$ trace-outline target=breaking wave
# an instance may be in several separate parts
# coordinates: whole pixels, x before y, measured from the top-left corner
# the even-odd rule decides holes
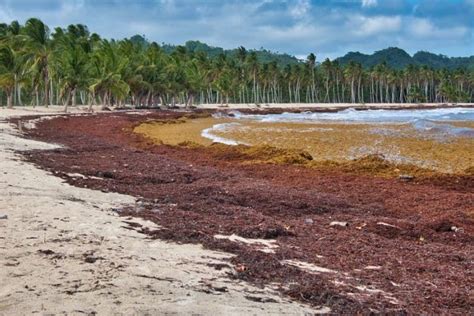
[[[295,113],[267,114],[243,114],[237,111],[231,112],[236,119],[247,119],[265,122],[309,122],[332,121],[387,123],[402,123],[422,119],[436,121],[474,121],[474,108],[442,108],[438,109],[382,110],[362,110],[348,109],[337,112],[309,112]]]
[[[307,123],[330,122],[340,123],[344,122],[351,123],[361,123],[410,124],[417,130],[421,132],[426,132],[448,136],[455,136],[474,137],[474,129],[466,127],[459,127],[449,124],[449,122],[460,121],[474,121],[474,108],[442,108],[438,109],[418,109],[396,110],[363,110],[347,109],[342,111],[329,113],[313,112],[292,113],[270,114],[243,114],[237,111],[232,112],[232,116],[236,119],[251,120],[270,123]]]
[[[234,127],[242,125],[238,123],[223,123],[221,124],[217,124],[209,128],[205,129],[201,132],[201,136],[205,138],[209,139],[216,143],[221,143],[236,146],[234,145],[244,144],[244,143],[229,139],[215,135],[213,132],[220,131],[225,131]]]

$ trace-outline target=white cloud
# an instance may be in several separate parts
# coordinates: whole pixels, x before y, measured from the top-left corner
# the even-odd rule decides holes
[[[361,5],[362,3],[362,7],[373,7],[377,6],[378,2],[378,0],[362,0]]]
[[[69,0],[71,1],[62,2],[61,4],[60,11],[60,15],[67,17],[70,15],[79,13],[78,12],[78,11],[83,9],[85,5],[85,0]]]
[[[384,33],[396,32],[400,30],[402,25],[402,20],[400,16],[378,16],[368,17],[360,15],[352,17],[353,25],[353,31],[356,35],[363,36],[371,36]]]
[[[0,23],[10,22],[13,20],[15,20],[15,17],[8,3],[9,2],[3,3],[0,2]]]
[[[467,28],[461,26],[453,27],[441,28],[433,24],[430,20],[423,18],[413,18],[408,21],[408,31],[413,35],[418,38],[423,39],[457,39],[465,37],[469,31]]]
[[[349,51],[360,51],[368,53],[391,46],[398,46],[412,53],[422,49],[450,55],[472,55],[472,43],[474,32],[469,19],[474,0],[463,0],[465,11],[456,13],[456,19],[445,13],[440,3],[435,14],[423,9],[423,3],[418,1],[419,9],[414,9],[415,5],[405,10],[397,10],[384,2],[395,4],[395,0],[340,0],[334,1],[292,0],[143,0],[136,1],[122,0],[98,1],[94,0],[0,0],[0,22],[10,22],[15,19],[23,23],[31,16],[37,16],[52,28],[73,23],[82,23],[88,25],[91,32],[96,32],[106,38],[124,38],[139,33],[154,41],[176,44],[181,44],[188,40],[200,40],[214,46],[232,48],[242,45],[250,49],[263,47],[271,50],[304,56],[311,52],[316,53],[319,60],[342,55]],[[374,15],[366,10],[375,6],[378,13]],[[417,12],[426,12],[422,19]],[[348,6],[347,1],[355,5]]]
[[[291,16],[292,16],[295,18],[301,18],[306,16],[306,15],[309,11],[311,7],[310,1],[308,0],[299,0],[291,7],[290,12]]]

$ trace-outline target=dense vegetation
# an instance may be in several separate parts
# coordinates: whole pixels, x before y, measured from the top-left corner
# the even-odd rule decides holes
[[[393,47],[378,51],[371,55],[364,54],[357,52],[350,52],[344,56],[336,59],[341,65],[346,65],[352,61],[359,63],[365,68],[370,68],[385,61],[389,67],[397,69],[402,69],[410,65],[425,66],[436,69],[441,69],[445,68],[453,70],[459,68],[474,69],[474,56],[468,57],[449,57],[442,55],[438,55],[428,52],[420,51],[411,56],[408,53],[401,49]]]
[[[263,50],[249,51],[242,47],[235,50],[226,51],[197,42],[189,42],[184,46],[159,45],[155,43],[149,43],[140,36],[118,41],[103,39],[98,34],[91,34],[85,25],[71,25],[65,29],[56,28],[52,33],[42,21],[32,18],[22,25],[17,22],[9,24],[0,24],[0,102],[10,107],[14,105],[84,104],[120,105],[127,103],[137,106],[148,106],[184,104],[221,103],[236,102],[243,103],[322,102],[460,102],[473,101],[474,85],[474,72],[464,67],[452,70],[432,68],[410,64],[402,69],[393,68],[384,60],[366,69],[358,62],[350,61],[344,66],[338,61],[326,60],[318,65],[315,54],[310,54],[306,61],[298,62],[288,55],[276,54]]]

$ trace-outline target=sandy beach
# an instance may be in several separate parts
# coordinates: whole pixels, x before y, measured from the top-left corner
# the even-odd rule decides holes
[[[137,110],[66,116],[39,120],[32,127],[31,118],[10,119],[14,127],[21,127],[26,138],[49,144],[60,144],[63,148],[23,152],[23,160],[10,161],[40,179],[54,179],[53,191],[64,198],[63,190],[80,199],[59,200],[56,211],[41,215],[48,219],[46,237],[35,241],[25,260],[61,266],[63,270],[77,267],[86,282],[76,283],[65,277],[77,290],[67,288],[64,297],[75,302],[75,297],[86,297],[97,306],[97,292],[107,298],[110,292],[127,299],[120,306],[101,304],[114,312],[133,311],[141,301],[155,309],[156,293],[161,293],[168,304],[151,311],[184,312],[201,307],[200,302],[205,301],[202,314],[208,314],[211,308],[229,314],[241,314],[259,307],[267,313],[299,314],[307,312],[355,313],[374,312],[412,313],[419,312],[469,314],[473,231],[472,210],[474,188],[472,174],[422,174],[415,168],[402,169],[376,157],[368,157],[345,165],[329,164],[316,169],[307,167],[308,156],[297,151],[267,147],[228,146],[220,144],[200,147],[190,143],[177,146],[161,145],[132,131],[144,122],[157,122],[175,128],[176,122],[207,113],[178,111],[141,111]],[[71,257],[49,237],[48,231],[69,235],[53,228],[77,232],[78,227],[90,227],[91,240],[101,240],[84,247],[82,241],[68,240],[67,249],[73,249],[75,254]],[[121,269],[91,292],[89,272],[110,263],[107,259],[129,268]],[[63,285],[52,288],[38,277],[38,282],[47,289],[42,293],[62,294]],[[50,189],[42,180],[34,182],[28,181],[21,188]],[[9,235],[18,236],[13,245],[24,245],[26,233],[14,231]],[[65,218],[63,206],[64,202],[78,218]],[[21,264],[7,262],[8,269],[20,269]],[[20,302],[25,293],[9,294]],[[123,277],[127,280],[126,290],[119,282]],[[26,223],[21,226],[25,232],[32,231]],[[12,253],[24,248],[12,247],[7,249]],[[76,215],[84,209],[86,216]],[[21,201],[32,201],[20,195]],[[167,290],[176,285],[180,290]],[[228,306],[240,306],[230,311]],[[39,305],[41,296],[34,301]]]
[[[57,145],[24,139],[17,129],[5,121],[8,117],[41,114],[51,115],[61,114],[59,106],[46,109],[10,110],[0,109],[0,217],[0,315],[49,314],[87,315],[188,314],[270,314],[302,315],[317,312],[317,308],[291,302],[270,288],[258,288],[245,282],[230,279],[226,276],[234,270],[226,261],[233,255],[207,250],[198,245],[172,243],[148,238],[132,229],[138,224],[142,227],[157,227],[153,223],[135,218],[118,217],[116,210],[126,206],[139,207],[140,203],[132,196],[114,193],[108,193],[71,186],[53,174],[24,161],[18,151],[31,150],[50,150],[61,147]],[[211,264],[224,266],[220,271],[213,268]]]
[[[474,315],[474,59],[472,45],[474,0],[444,1],[405,0],[251,1],[142,1],[0,0],[0,316],[33,315],[224,315]]]

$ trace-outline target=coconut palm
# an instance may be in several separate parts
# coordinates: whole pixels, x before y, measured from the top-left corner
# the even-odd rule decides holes
[[[123,79],[121,73],[127,65],[128,61],[125,57],[119,54],[116,43],[105,40],[102,40],[101,45],[92,57],[92,82],[89,88],[92,93],[99,96],[104,106],[109,106],[114,104],[114,101],[120,101],[125,99],[128,95],[130,88],[128,84]]]
[[[17,64],[17,57],[15,52],[8,46],[0,47],[0,87],[6,92],[7,100],[7,108],[13,108],[13,94],[16,82],[15,80],[15,76]]]
[[[188,99],[185,106],[190,106],[193,104],[195,96],[207,86],[208,71],[200,64],[198,60],[194,59],[189,61],[185,67],[185,80],[186,84],[185,84],[188,96]]]
[[[22,31],[25,36],[25,52],[29,57],[32,70],[38,73],[40,78],[41,78],[44,91],[43,98],[43,104],[48,107],[50,98],[49,91],[50,84],[49,67],[49,60],[52,53],[49,29],[41,20],[34,18],[30,18],[26,23]],[[38,86],[41,82],[37,82]],[[39,87],[35,87],[36,91]]]
[[[422,66],[410,65],[402,69],[393,69],[385,63],[378,64],[369,69],[363,69],[360,64],[352,62],[345,64],[327,59],[321,64],[316,64],[316,54],[310,53],[305,61],[285,64],[275,60],[266,60],[260,53],[240,47],[236,50],[216,54],[211,51],[209,57],[203,50],[195,51],[196,45],[179,46],[172,49],[149,42],[140,36],[117,41],[102,40],[99,35],[90,33],[85,25],[79,24],[54,29],[51,35],[48,27],[40,19],[32,18],[23,25],[15,21],[8,24],[0,22],[0,45],[2,49],[3,61],[1,73],[0,100],[7,100],[8,106],[28,104],[32,105],[62,103],[66,106],[73,104],[101,104],[105,106],[128,103],[134,106],[149,106],[181,103],[187,106],[198,103],[222,103],[233,102],[250,103],[291,102],[423,102],[472,101],[474,97],[474,69],[437,70]]]
[[[55,35],[57,39],[56,47],[51,59],[53,63],[52,71],[54,76],[61,79],[59,84],[60,98],[65,97],[65,111],[67,111],[70,101],[74,107],[77,104],[76,99],[78,90],[85,90],[89,87],[91,66],[90,59],[90,48],[88,44],[88,36],[87,32],[78,33],[76,27],[69,27],[68,33],[64,33],[58,29]],[[79,29],[81,32],[85,29]]]

